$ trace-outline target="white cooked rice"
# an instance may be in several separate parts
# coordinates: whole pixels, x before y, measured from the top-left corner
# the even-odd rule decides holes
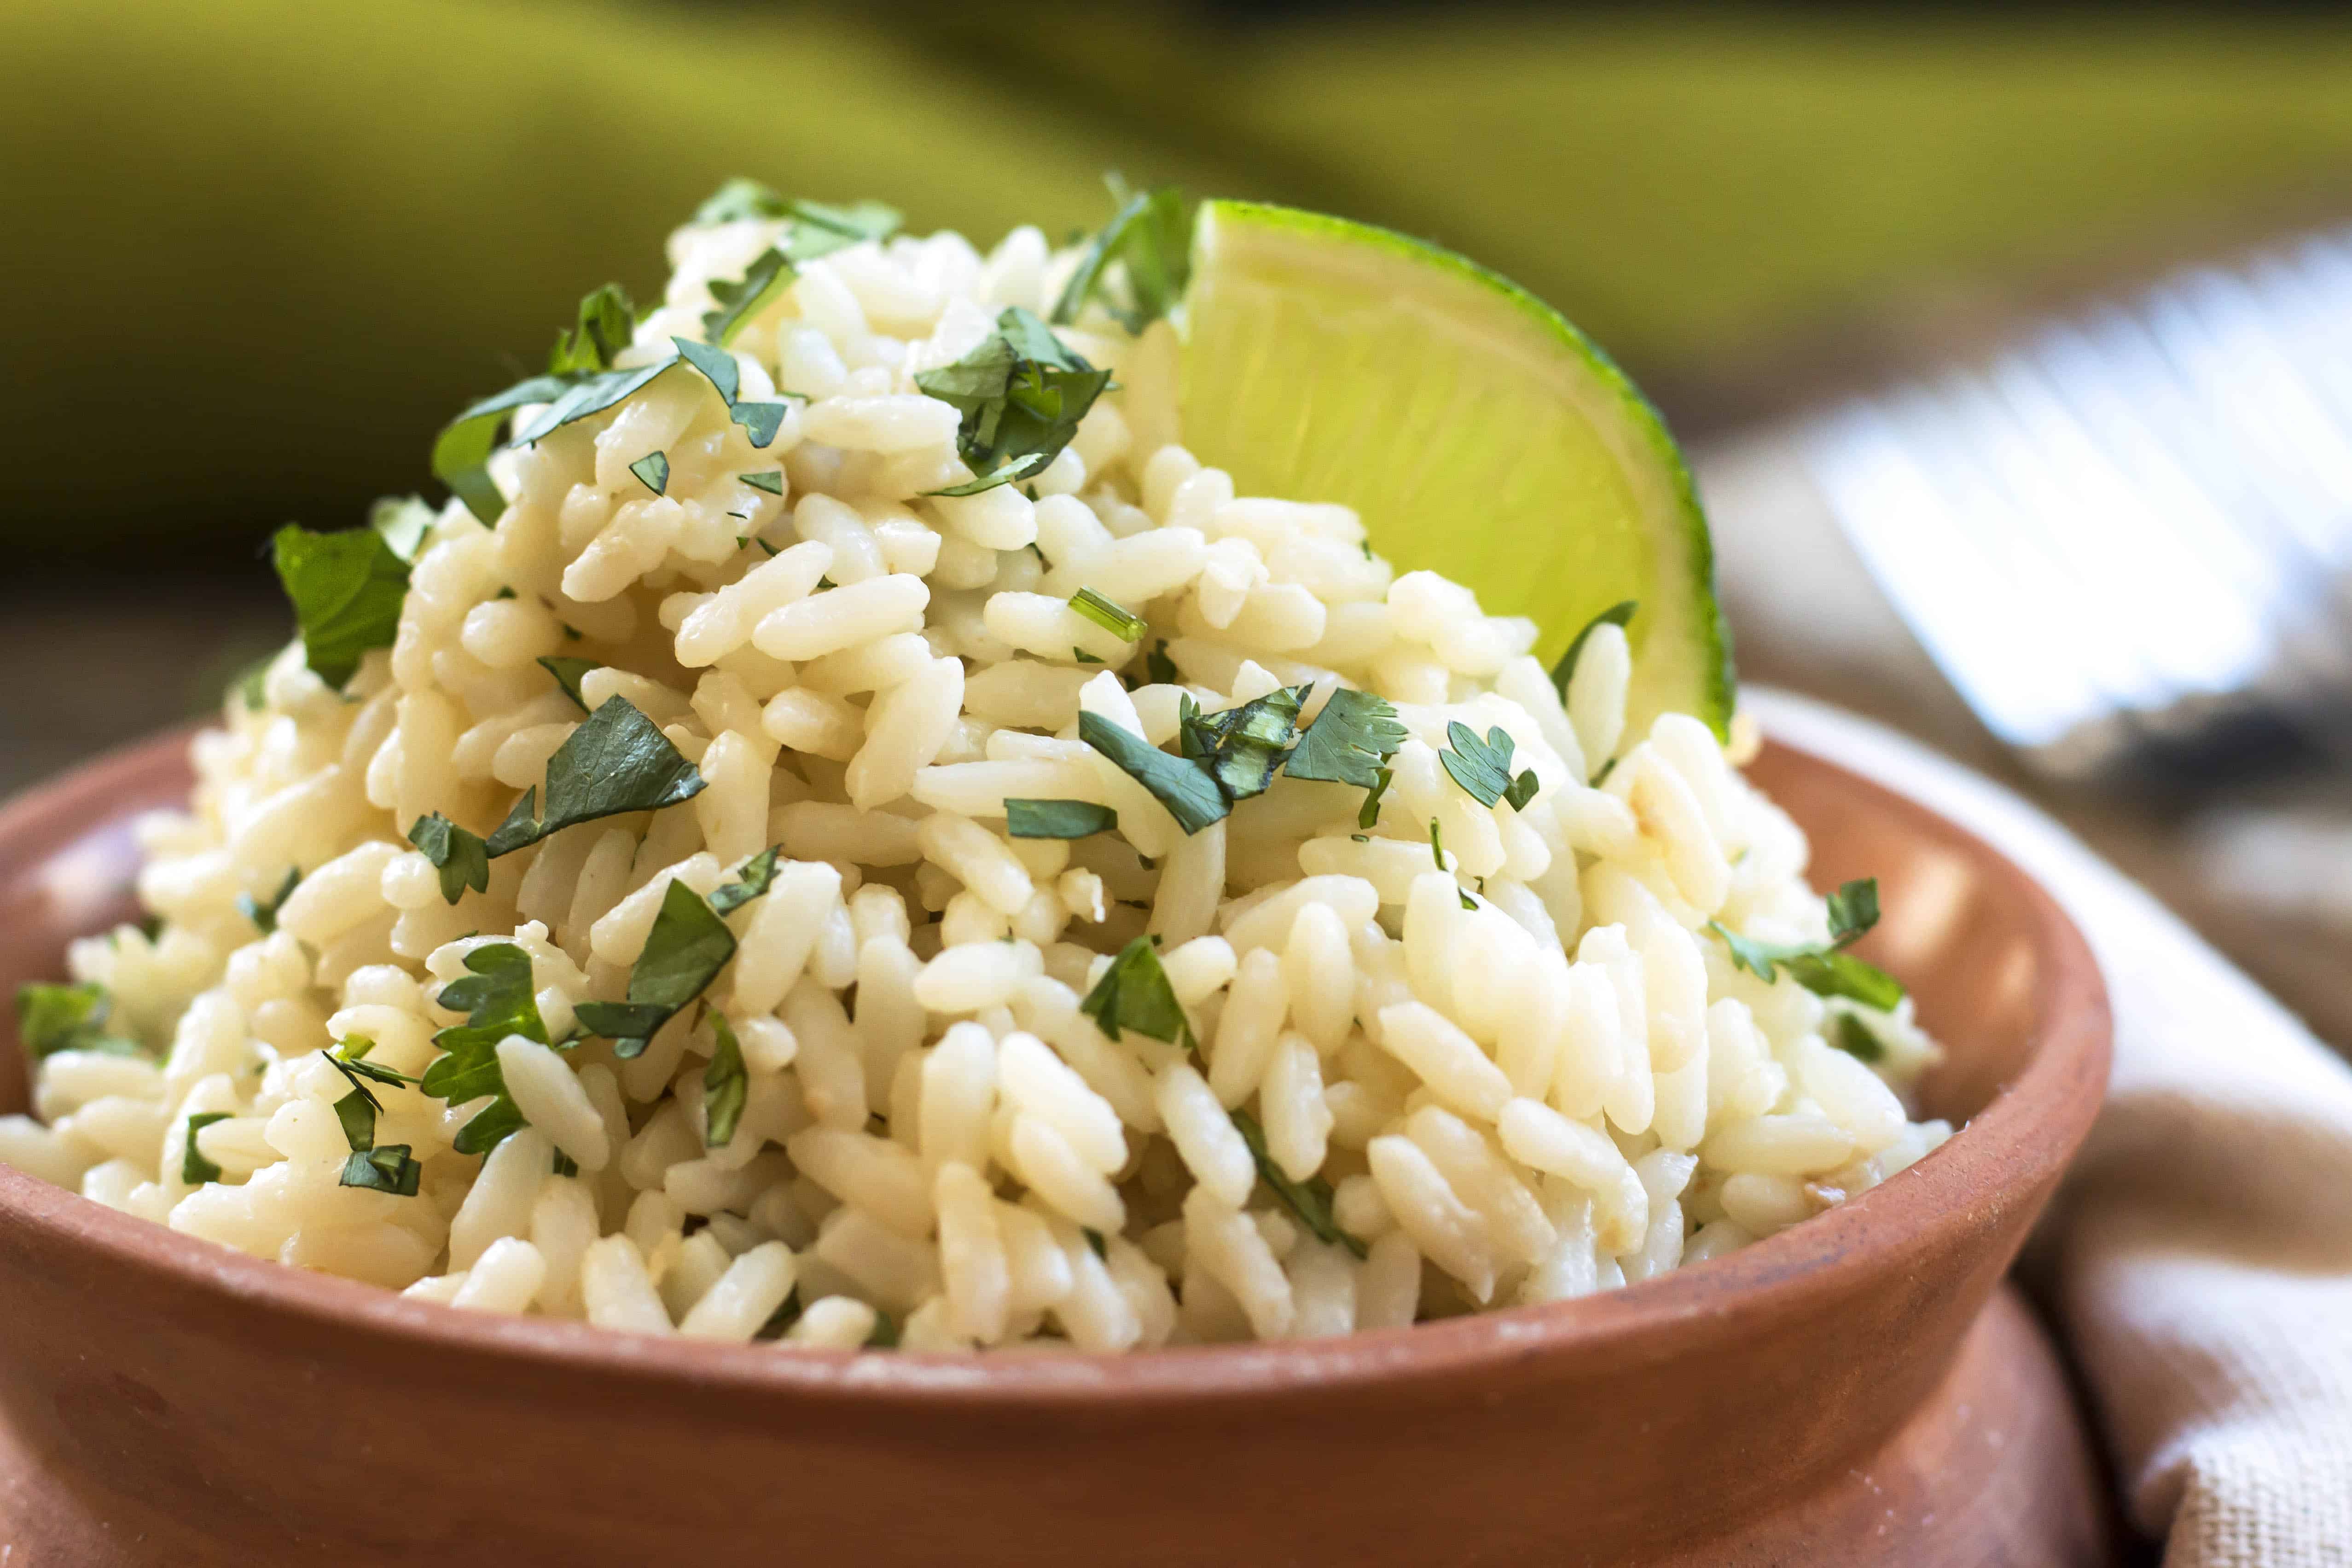
[[[199,780],[187,812],[146,824],[141,895],[162,926],[76,942],[69,963],[157,1058],[64,1050],[39,1064],[33,1118],[0,1117],[0,1162],[196,1237],[460,1307],[737,1342],[958,1348],[1062,1342],[1104,1352],[1210,1340],[1324,1335],[1612,1288],[1747,1245],[1887,1179],[1949,1134],[1909,1117],[1898,1094],[1935,1050],[1901,1008],[1870,1015],[1874,1067],[1834,1047],[1850,1005],[1736,969],[1709,922],[1778,941],[1823,935],[1801,836],[1687,715],[1625,733],[1630,648],[1612,626],[1591,637],[1563,702],[1531,657],[1533,626],[1484,616],[1468,590],[1425,571],[1393,576],[1346,508],[1247,496],[1175,443],[1172,330],[1129,336],[1098,312],[1062,335],[1117,382],[1034,484],[955,499],[957,413],[912,381],[970,349],[1005,306],[1044,310],[1076,261],[1022,228],[984,258],[953,234],[862,244],[812,262],[733,343],[747,396],[797,394],[771,447],[755,451],[704,384],[679,374],[493,463],[509,506],[490,530],[454,501],[431,520],[393,648],[370,653],[343,694],[311,674],[298,641],[193,749]],[[562,1051],[510,1036],[495,1054],[526,1127],[481,1158],[451,1147],[476,1110],[383,1085],[376,1142],[409,1144],[422,1167],[415,1197],[343,1185],[345,1081],[320,1052],[362,1036],[378,1064],[418,1074],[458,1016],[436,999],[485,942],[521,946],[554,1038],[583,1001],[620,999],[672,881],[706,896],[771,843],[785,857],[770,889],[727,918],[740,948],[708,995],[628,1061],[598,1038]],[[1359,829],[1360,790],[1287,778],[1195,835],[1076,734],[1082,710],[1165,744],[1186,696],[1211,713],[1301,681],[1379,691],[1410,729],[1376,825]],[[545,770],[581,717],[535,660],[587,658],[586,705],[623,695],[695,763],[707,785],[689,804],[580,825],[491,863],[488,888],[450,905],[403,827],[430,812],[486,830]],[[1107,1034],[1078,1005],[1117,951],[1149,931],[1199,1046]],[[637,329],[635,363],[697,327],[709,291],[773,236],[747,220],[679,231],[668,298]],[[1480,806],[1437,762],[1452,721],[1507,731],[1543,786],[1524,809]],[[1026,796],[1111,805],[1119,831],[1068,844],[1007,837],[1004,801]],[[713,1149],[704,1079],[724,1017],[749,1073],[736,1137]],[[1134,645],[1069,607],[1084,587],[1149,618]],[[301,875],[263,937],[238,901],[269,897],[292,867]],[[1288,1194],[1326,1202],[1343,1240],[1319,1241]],[[652,498],[628,465],[667,447],[667,492]],[[782,500],[733,477],[782,464]],[[1171,659],[1181,685],[1151,682],[1146,651]]]

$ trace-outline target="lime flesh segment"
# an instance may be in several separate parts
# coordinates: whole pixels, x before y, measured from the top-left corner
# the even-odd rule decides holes
[[[1292,208],[1213,200],[1199,207],[1184,321],[1181,398],[1183,441],[1202,461],[1229,470],[1239,493],[1344,504],[1359,511],[1375,548],[1402,571],[1429,568],[1472,587],[1488,614],[1528,616],[1542,629],[1536,652],[1549,665],[1595,615],[1629,598],[1640,606],[1627,631],[1635,657],[1626,734],[1638,739],[1659,712],[1691,712],[1725,735],[1734,701],[1728,639],[1715,596],[1710,535],[1687,468],[1656,413],[1613,363],[1560,315],[1514,284],[1454,254],[1389,231]]]

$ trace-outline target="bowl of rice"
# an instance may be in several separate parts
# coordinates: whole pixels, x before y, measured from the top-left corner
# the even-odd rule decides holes
[[[2097,973],[2063,914],[1993,851],[1916,806],[1696,701],[1660,699],[1671,637],[1621,605],[1580,622],[1561,659],[1536,657],[1548,631],[1433,569],[1397,570],[1357,512],[1319,492],[1253,496],[1185,443],[1181,301],[1153,303],[1152,196],[1090,247],[899,235],[887,208],[789,203],[739,182],[677,233],[661,304],[591,294],[543,374],[462,412],[434,451],[448,500],[384,502],[365,527],[274,540],[298,635],[228,694],[217,722],[105,759],[0,811],[0,976],[18,996],[0,1080],[0,1522],[61,1562],[679,1562],[768,1548],[857,1562],[1728,1561],[1725,1546],[1850,1562],[1874,1507],[1940,1466],[1939,1508],[2011,1487],[2055,1511],[2089,1461],[2042,1390],[2045,1446],[1952,1457],[1953,1379],[2048,1354],[1995,1290],[2098,1103],[2106,1041]]]

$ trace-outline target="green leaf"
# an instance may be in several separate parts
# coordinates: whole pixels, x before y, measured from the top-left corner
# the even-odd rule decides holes
[[[1783,968],[1804,987],[1819,995],[1844,997],[1882,1011],[1894,1007],[1905,994],[1902,985],[1885,973],[1843,950],[1869,931],[1880,917],[1875,879],[1845,882],[1827,901],[1832,937],[1827,943],[1771,943],[1740,936],[1716,921],[1708,928],[1726,942],[1735,965],[1770,984]]]
[[[787,251],[793,261],[806,261],[857,243],[887,239],[904,221],[898,210],[878,201],[862,200],[845,206],[796,198],[784,204],[786,215],[795,220],[787,240]]]
[[[1117,811],[1094,803],[1066,799],[1006,798],[1007,834],[1013,838],[1076,839],[1117,829]]]
[[[222,1168],[201,1153],[197,1145],[197,1133],[205,1127],[218,1121],[230,1119],[233,1113],[225,1111],[194,1112],[186,1120],[181,1177],[184,1184],[194,1187],[221,1181],[224,1173]]]
[[[555,1176],[570,1178],[578,1177],[581,1168],[572,1158],[559,1149],[553,1152],[551,1163],[551,1173]]]
[[[409,1145],[386,1145],[352,1153],[339,1176],[339,1185],[371,1189],[399,1196],[415,1196],[420,1189],[421,1165],[410,1156]]]
[[[780,498],[784,492],[784,479],[781,468],[752,473],[738,474],[739,480],[753,488]]]
[[[1162,640],[1155,645],[1146,657],[1146,671],[1149,680],[1156,684],[1181,684],[1181,674],[1172,659],[1166,653],[1166,642]]]
[[[702,316],[707,340],[722,347],[731,342],[745,326],[792,286],[797,274],[784,252],[771,247],[752,260],[740,279],[730,281],[714,279],[708,285],[716,308]]]
[[[1391,703],[1371,692],[1344,688],[1336,689],[1302,736],[1283,769],[1289,776],[1384,789],[1387,770],[1381,766],[1402,745],[1409,734]]]
[[[251,894],[239,894],[236,900],[236,908],[264,935],[275,933],[278,910],[303,878],[299,867],[289,867],[274,894],[266,900],[256,900]]]
[[[604,411],[625,401],[677,362],[674,358],[635,369],[531,377],[467,407],[437,437],[432,453],[432,469],[485,524],[495,524],[506,503],[488,472],[488,460],[497,446],[499,428],[515,411],[526,405],[544,405],[540,413],[513,433],[513,445],[529,445],[567,425]]]
[[[1122,1029],[1132,1028],[1144,1036],[1192,1048],[1193,1036],[1188,1018],[1169,981],[1150,936],[1140,936],[1127,943],[1080,1003],[1080,1010],[1095,1020],[1108,1039],[1119,1040]]]
[[[559,334],[548,363],[549,374],[559,375],[582,372],[599,372],[610,369],[617,354],[629,345],[636,320],[635,308],[624,287],[609,282],[581,300],[574,329]]]
[[[1112,219],[1093,239],[1053,309],[1052,319],[1058,323],[1073,322],[1088,299],[1098,300],[1131,332],[1139,332],[1181,300],[1189,281],[1192,220],[1179,190],[1172,186],[1130,195],[1115,175],[1111,181],[1114,198],[1121,203]],[[1111,296],[1109,268],[1115,262],[1121,268],[1126,298],[1123,301]]]
[[[1376,769],[1367,794],[1359,812],[1358,824],[1360,828],[1369,830],[1377,825],[1382,798],[1392,781],[1393,773],[1391,768],[1383,766]]]
[[[773,442],[789,405],[780,402],[746,402],[732,403],[730,412],[732,422],[743,426],[750,445],[758,449],[764,449]],[[751,483],[752,476],[742,476]],[[777,475],[781,486],[781,471]]]
[[[393,644],[409,580],[409,565],[373,527],[319,534],[289,523],[273,536],[273,564],[296,614],[309,667],[327,683],[340,689],[347,683],[368,651]]]
[[[560,745],[547,765],[547,813],[536,816],[537,788],[529,789],[486,843],[492,858],[527,847],[567,826],[622,813],[660,809],[690,799],[705,787],[706,780],[651,721],[620,695],[609,698]]]
[[[1150,628],[1147,620],[1088,587],[1082,587],[1067,600],[1070,607],[1084,617],[1126,641],[1135,642]]]
[[[709,900],[714,912],[721,916],[729,915],[752,899],[765,895],[772,886],[781,853],[781,845],[772,845],[745,862],[735,879],[714,889]]]
[[[673,335],[671,341],[679,357],[700,374],[731,407],[740,389],[740,368],[733,355],[723,349],[686,338]]]
[[[274,653],[255,660],[244,668],[229,683],[229,689],[235,692],[247,711],[259,711],[267,706],[267,677],[277,658]]]
[[[335,1102],[334,1109],[346,1138],[349,1148],[353,1152],[364,1152],[374,1147],[374,1130],[381,1105],[368,1092],[356,1087]]]
[[[1883,1043],[1874,1032],[1853,1012],[1841,1012],[1836,1015],[1834,1034],[1831,1043],[1865,1063],[1875,1064],[1883,1060],[1886,1053]]]
[[[1539,791],[1540,782],[1533,768],[1524,770],[1514,777],[1502,798],[1516,811],[1522,811]]]
[[[1162,804],[1188,835],[1226,816],[1233,805],[1208,773],[1194,763],[1170,754],[1098,714],[1083,710],[1079,716],[1080,738],[1135,780]]]
[[[1270,1156],[1262,1127],[1248,1112],[1235,1109],[1229,1116],[1250,1150],[1261,1180],[1320,1242],[1343,1246],[1360,1260],[1369,1257],[1367,1243],[1340,1228],[1333,1214],[1333,1187],[1319,1175],[1302,1183],[1291,1180]]]
[[[541,656],[535,661],[548,670],[564,692],[583,714],[591,710],[582,692],[581,682],[586,673],[602,666],[601,661],[576,658],[558,656]]]
[[[1515,785],[1509,770],[1516,746],[1512,737],[1501,727],[1491,727],[1483,741],[1459,721],[1453,721],[1446,727],[1451,749],[1441,751],[1438,757],[1445,771],[1464,791],[1489,808],[1497,804]]]
[[[699,995],[736,952],[736,938],[710,905],[684,883],[673,879],[667,887],[662,903],[631,976],[626,1003],[582,1002],[574,1011],[580,1024],[591,1033],[615,1040],[615,1054],[626,1059],[642,1054],[660,1027]]]
[[[1282,689],[1221,712],[1203,716],[1188,694],[1180,702],[1180,736],[1182,753],[1206,768],[1225,797],[1234,803],[1265,793],[1287,754],[1297,733],[1296,719],[1311,689],[1311,683]]]
[[[1087,411],[1109,382],[1109,371],[1096,369],[1067,349],[1034,313],[1013,306],[1000,315],[996,331],[954,363],[916,374],[918,388],[960,410],[958,453],[978,478],[929,494],[950,496],[970,495],[1041,472],[1069,444]]]
[[[657,496],[665,495],[670,472],[670,464],[665,452],[657,450],[630,464],[628,470]]]
[[[1448,869],[1444,858],[1440,825],[1437,819],[1432,818],[1429,824],[1429,834],[1433,861],[1436,870],[1444,871]]]
[[[724,1016],[713,1011],[709,1016],[717,1043],[703,1078],[708,1147],[716,1148],[728,1146],[737,1131],[748,1097],[748,1070],[737,1038]]]
[[[467,1023],[439,1030],[433,1041],[446,1053],[428,1066],[419,1080],[423,1091],[455,1106],[488,1095],[494,1101],[470,1120],[453,1142],[459,1153],[484,1153],[525,1123],[506,1089],[496,1054],[498,1043],[511,1034],[545,1045],[550,1037],[534,999],[531,958],[523,949],[509,942],[474,947],[464,958],[468,975],[444,986],[436,1001],[441,1007],[467,1014]]]
[[[1564,702],[1578,662],[1590,637],[1603,623],[1624,628],[1638,610],[1638,601],[1627,600],[1614,605],[1600,612],[1579,632],[1551,673],[1551,681]]]
[[[1090,1248],[1099,1259],[1108,1261],[1107,1238],[1101,1231],[1089,1227],[1082,1227],[1082,1232]]]
[[[436,812],[417,819],[407,834],[407,839],[438,870],[440,889],[446,902],[455,905],[468,888],[477,892],[487,892],[489,854],[483,839]]]
[[[18,1038],[29,1060],[38,1061],[62,1051],[92,1051],[109,1055],[142,1056],[147,1054],[137,1042],[106,1031],[113,1002],[110,992],[96,981],[68,984],[36,982],[19,985],[16,999]]]
[[[697,225],[716,225],[755,218],[774,219],[790,216],[790,205],[772,189],[760,182],[739,176],[729,179],[697,208],[690,221]]]
[[[369,524],[400,560],[413,563],[425,540],[436,520],[434,510],[419,498],[413,496],[402,498],[382,497],[371,506]]]

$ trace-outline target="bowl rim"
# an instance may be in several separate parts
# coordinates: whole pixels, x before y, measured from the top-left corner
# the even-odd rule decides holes
[[[578,1321],[470,1312],[236,1252],[104,1205],[0,1165],[0,1225],[26,1226],[124,1271],[128,1289],[143,1282],[215,1297],[257,1324],[274,1318],[285,1332],[370,1335],[383,1351],[404,1350],[607,1383],[864,1410],[961,1408],[975,1414],[1067,1410],[1117,1396],[1122,1410],[1241,1405],[1300,1394],[1430,1387],[1554,1358],[1605,1357],[1621,1366],[1691,1353],[1672,1331],[1694,1323],[1733,1333],[1739,1316],[1792,1314],[1850,1288],[1854,1275],[1897,1270],[2055,1178],[2085,1137],[2102,1099],[2111,1052],[2110,1008],[2098,966],[2081,933],[2047,891],[1987,841],[1916,800],[1803,747],[1767,737],[1766,749],[1832,774],[1837,784],[2016,888],[2037,953],[2032,1052],[2022,1069],[1938,1149],[1879,1187],[1793,1227],[1693,1268],[1565,1302],[1497,1309],[1426,1323],[1310,1341],[1175,1347],[1109,1355],[1074,1350],[1001,1353],[790,1350],[614,1331]],[[189,724],[104,754],[0,805],[0,871],[37,861],[45,835],[89,832],[152,808],[156,779],[185,773]],[[1887,1213],[1907,1214],[1908,1224],[1881,1225]]]

